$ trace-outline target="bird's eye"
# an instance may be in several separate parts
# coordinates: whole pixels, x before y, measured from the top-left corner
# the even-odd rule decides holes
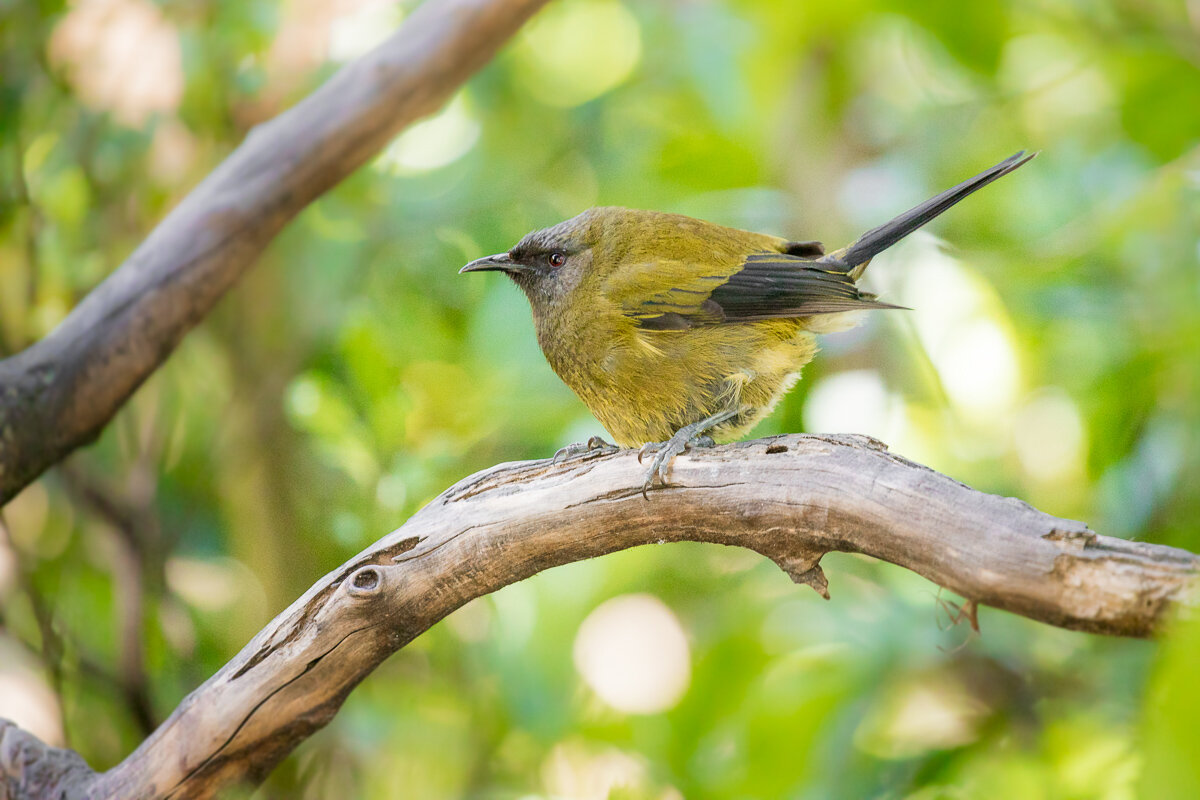
[[[563,267],[567,259],[564,253],[555,251],[550,254],[548,258],[548,263],[555,268]]]

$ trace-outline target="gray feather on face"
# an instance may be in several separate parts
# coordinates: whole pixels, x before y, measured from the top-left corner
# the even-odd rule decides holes
[[[594,237],[589,234],[598,209],[591,208],[576,216],[550,227],[531,232],[522,238],[509,252],[515,258],[535,257],[545,255],[557,250],[569,256],[592,246]]]
[[[536,316],[558,305],[578,287],[592,262],[590,249],[594,241],[594,230],[598,209],[593,208],[553,226],[532,232],[523,237],[509,252],[514,260],[534,268],[526,272],[514,272],[509,275],[526,294]],[[560,267],[553,267],[549,260],[553,253],[562,253],[568,260]]]

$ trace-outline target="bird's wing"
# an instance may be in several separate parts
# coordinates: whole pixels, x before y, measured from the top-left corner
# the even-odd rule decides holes
[[[620,270],[609,278],[604,292],[644,329],[679,330],[704,325],[799,317],[869,308],[899,308],[876,300],[873,295],[858,291],[850,275],[808,258],[769,251],[751,254],[733,268],[666,260]]]
[[[702,324],[716,324],[724,321],[724,313],[710,298],[714,291],[729,280],[731,271],[727,266],[717,264],[700,266],[681,260],[659,259],[651,263],[628,264],[608,277],[604,287],[604,294],[642,327],[658,329],[683,329]]]
[[[877,300],[874,295],[858,290],[852,277],[845,272],[807,259],[778,253],[759,253],[748,256],[741,269],[713,291],[709,299],[721,307],[727,321],[748,321],[786,317],[799,317],[869,308],[900,308]]]

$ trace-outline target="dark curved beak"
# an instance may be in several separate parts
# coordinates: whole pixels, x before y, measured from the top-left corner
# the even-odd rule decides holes
[[[460,274],[469,272],[484,271],[501,271],[510,273],[524,271],[528,269],[525,265],[515,262],[508,253],[500,253],[475,260],[462,267],[459,271]]]

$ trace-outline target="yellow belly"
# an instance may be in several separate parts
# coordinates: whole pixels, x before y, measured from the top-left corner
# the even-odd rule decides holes
[[[739,415],[709,432],[718,442],[736,439],[767,415],[799,376],[800,369],[811,360],[817,349],[814,338],[797,318],[700,327],[682,331],[648,331],[629,325],[616,332],[603,351],[563,359],[551,364],[623,448],[669,439],[679,428],[725,410],[736,409]]]

